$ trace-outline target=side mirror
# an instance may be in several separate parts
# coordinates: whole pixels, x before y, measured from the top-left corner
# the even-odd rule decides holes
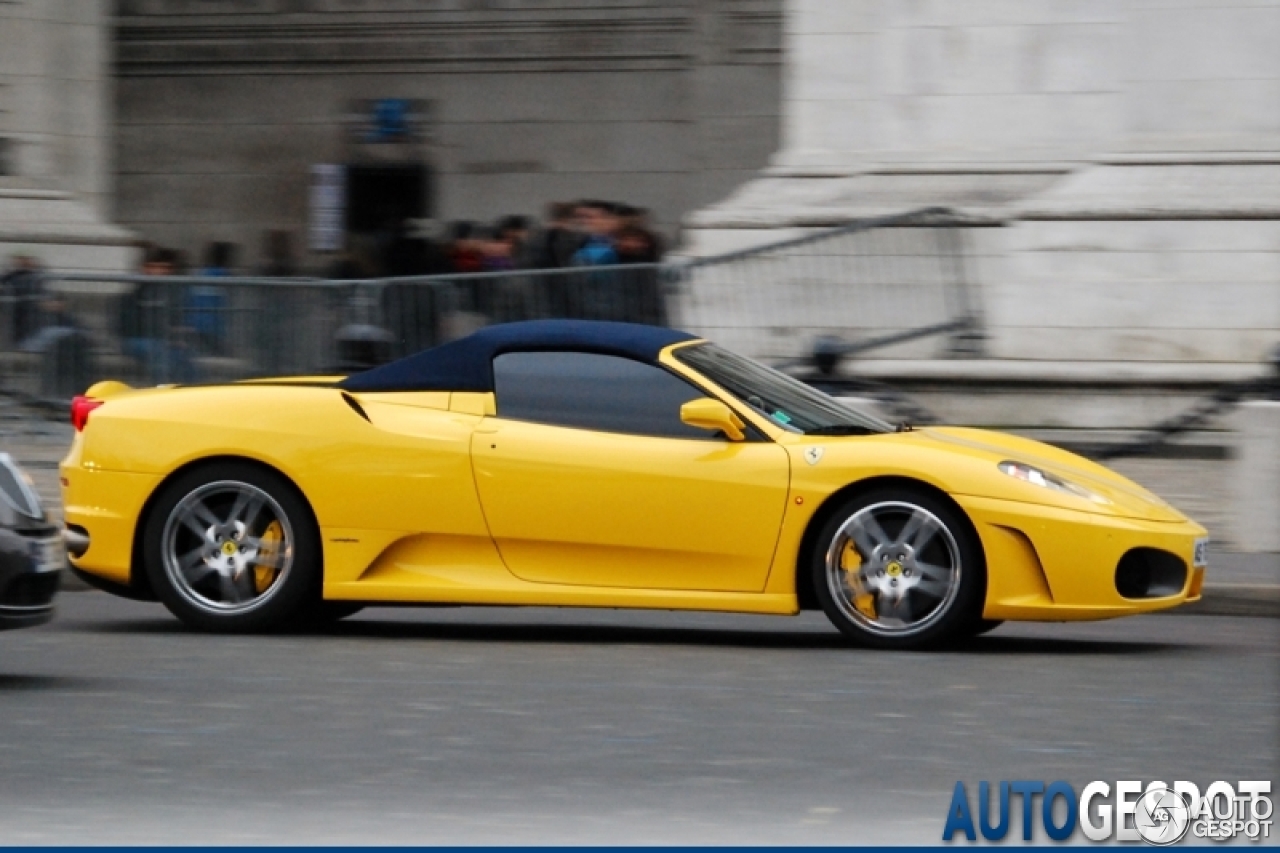
[[[680,412],[682,422],[693,427],[715,431],[721,431],[733,441],[740,441],[744,439],[744,423],[724,402],[711,398],[700,398],[682,404]]]

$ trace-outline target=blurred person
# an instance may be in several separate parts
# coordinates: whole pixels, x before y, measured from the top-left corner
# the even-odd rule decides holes
[[[617,264],[618,260],[613,238],[618,226],[618,220],[612,204],[602,201],[585,201],[578,204],[575,213],[579,228],[585,233],[585,239],[581,246],[572,256],[571,264],[575,266],[595,266]]]
[[[135,284],[120,297],[117,327],[123,353],[138,362],[147,380],[153,382],[194,382],[199,378],[191,346],[192,331],[182,324],[183,295],[181,286],[162,281],[150,282],[145,280]],[[140,273],[147,277],[165,277],[177,274],[180,257],[176,251],[153,246],[144,257]]]
[[[530,221],[528,217],[521,215],[507,215],[498,220],[494,227],[498,239],[507,244],[509,257],[515,267],[528,268],[531,264]]]
[[[95,374],[92,341],[71,310],[71,302],[65,294],[49,292],[40,303],[41,329],[21,343],[21,350],[40,355],[40,394],[64,398],[80,393],[93,382]]]
[[[231,275],[236,251],[235,244],[224,241],[214,241],[206,245],[204,256],[204,265],[196,274],[202,277],[227,277]],[[176,268],[177,258],[174,256],[174,264]]]
[[[629,205],[619,205],[617,211],[620,221],[619,227],[633,227],[640,228],[646,231],[653,231],[651,211],[647,208]]]
[[[292,236],[288,230],[282,229],[272,229],[264,232],[263,254],[265,261],[261,269],[261,274],[268,277],[295,277],[298,273],[298,267],[294,256]]]
[[[581,200],[575,206],[575,218],[577,230],[588,236],[602,236],[611,238],[621,225],[618,212],[623,206],[605,200]]]
[[[511,214],[502,217],[495,222],[485,249],[486,255],[485,270],[490,271],[509,271],[536,267],[535,250],[530,236],[531,224],[529,217]],[[496,322],[508,322],[532,317],[536,281],[528,275],[519,275],[478,282],[474,285],[476,307]]]
[[[0,279],[0,296],[12,307],[7,318],[7,340],[15,345],[29,338],[41,329],[41,304],[44,294],[43,274],[39,262],[34,256],[24,253],[14,253],[10,259],[10,267]]]
[[[438,293],[430,284],[416,281],[396,281],[387,283],[373,291],[380,304],[380,325],[378,333],[369,328],[361,332],[376,336],[383,332],[391,338],[379,345],[370,338],[359,345],[358,356],[348,360],[376,361],[384,357],[371,355],[380,346],[391,345],[387,356],[408,354],[435,345],[438,319]],[[406,218],[399,223],[385,257],[385,274],[393,278],[414,278],[444,274],[452,272],[452,258],[434,237],[438,234],[435,223],[429,220]],[[475,236],[469,233],[468,241]]]
[[[616,250],[620,264],[651,264],[660,261],[660,250],[657,236],[644,228],[634,225],[627,225],[618,231],[615,242]]]
[[[448,255],[452,272],[459,273],[481,272],[484,268],[484,257],[480,242],[475,238],[478,231],[476,224],[465,221],[456,221],[449,226],[449,242]]]
[[[620,231],[625,227],[641,227],[641,209],[626,203],[617,203],[613,205],[613,212],[617,219],[616,231]]]
[[[563,294],[556,299],[564,305],[556,308],[567,316],[600,320],[619,320],[625,318],[626,283],[611,271],[595,269],[588,274],[568,276],[556,284]],[[619,260],[614,240],[618,225],[615,206],[610,202],[595,200],[578,202],[575,213],[576,226],[584,235],[583,243],[571,258],[571,266],[576,268],[596,268],[617,266]]]
[[[530,246],[529,263],[533,269],[554,269],[570,266],[574,254],[583,244],[583,235],[576,227],[575,219],[576,205],[568,202],[555,202],[547,206],[545,225]]]
[[[658,259],[658,249],[655,236],[645,229],[634,225],[627,225],[619,230],[616,240],[619,262],[624,265],[647,265],[619,271],[619,291],[618,298],[622,306],[620,319],[632,322],[654,325],[664,325],[666,316],[659,269],[653,265]]]
[[[634,228],[643,234],[649,245],[648,250],[642,253],[646,260],[637,262],[652,263],[659,262],[665,253],[664,242],[652,224],[652,215],[650,209],[639,207],[628,207],[625,214],[622,218],[622,228]]]
[[[515,269],[515,263],[513,255],[513,246],[498,229],[478,229],[476,233],[477,240],[482,256],[482,269],[486,272],[506,271]]]
[[[225,311],[227,306],[227,295],[224,288],[208,285],[193,285],[187,295],[185,324],[194,330],[201,342],[210,352],[221,354],[224,348],[226,333]],[[207,244],[204,264],[197,274],[204,278],[222,278],[231,276],[236,246],[229,242],[218,241]]]
[[[92,341],[73,313],[67,295],[46,289],[44,272],[38,259],[30,254],[20,253],[13,256],[10,269],[0,280],[0,291],[12,310],[6,317],[8,345],[17,350],[37,355],[39,368],[38,393],[50,397],[66,398],[83,391],[94,379]]]
[[[44,317],[44,327],[49,327],[73,329],[79,328],[79,324],[71,310],[70,302],[64,294],[49,294],[47,298],[43,300],[41,306]]]

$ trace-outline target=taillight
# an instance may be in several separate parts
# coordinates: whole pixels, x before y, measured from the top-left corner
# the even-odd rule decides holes
[[[103,405],[104,401],[84,396],[75,396],[72,401],[71,408],[71,422],[77,432],[82,431],[87,423],[90,413],[95,409]]]

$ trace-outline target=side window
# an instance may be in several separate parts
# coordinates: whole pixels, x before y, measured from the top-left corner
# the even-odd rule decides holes
[[[683,403],[705,396],[700,390],[658,367],[615,356],[576,352],[518,352],[501,354],[493,362],[497,415],[504,418],[601,431],[687,439],[713,439],[713,433],[684,425],[678,412]]]

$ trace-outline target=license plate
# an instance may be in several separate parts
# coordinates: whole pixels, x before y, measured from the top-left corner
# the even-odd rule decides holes
[[[60,570],[66,565],[66,547],[62,536],[52,538],[32,541],[29,546],[36,573],[56,572]]]
[[[1210,541],[1208,537],[1195,539],[1193,551],[1193,568],[1203,568],[1207,566],[1207,550]]]

